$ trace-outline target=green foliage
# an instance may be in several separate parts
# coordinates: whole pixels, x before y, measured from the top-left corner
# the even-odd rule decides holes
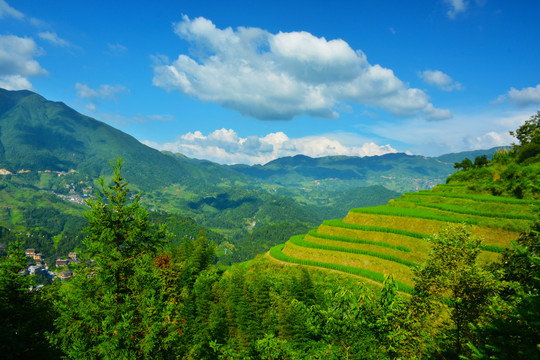
[[[85,359],[104,358],[165,358],[179,338],[175,318],[175,309],[167,305],[167,293],[162,292],[165,279],[161,277],[153,262],[158,250],[167,241],[163,229],[154,229],[148,221],[148,214],[138,204],[139,197],[128,204],[129,188],[120,173],[122,161],[118,160],[113,166],[114,174],[111,185],[105,186],[103,179],[100,180],[101,190],[105,197],[98,196],[97,200],[89,202],[91,209],[87,215],[89,224],[85,241],[87,249],[72,281],[63,284],[55,305],[60,315],[55,321],[56,331],[51,334],[51,341],[62,349],[69,358]]]
[[[482,268],[477,263],[477,257],[481,248],[481,239],[474,237],[464,225],[450,225],[440,232],[435,234],[431,237],[432,249],[426,262],[415,271],[415,293],[417,305],[425,304],[436,313],[443,311],[445,304],[450,308],[450,319],[452,323],[453,340],[455,344],[453,351],[458,355],[462,355],[462,346],[472,337],[468,324],[476,320],[488,305],[489,298],[498,291],[498,285],[492,273]]]
[[[503,359],[507,358],[520,359],[531,359],[540,357],[540,299],[538,295],[540,291],[540,259],[538,255],[540,250],[540,223],[538,220],[533,226],[521,235],[511,248],[506,250],[494,268],[501,277],[503,289],[498,296],[493,299],[488,310],[472,327],[475,336],[474,340],[468,343],[471,353],[469,359]]]
[[[510,135],[515,136],[519,141],[518,146],[522,148],[536,141],[540,138],[540,111],[538,111],[537,114],[531,116],[529,120],[526,120],[524,124],[515,131],[510,131]]]
[[[448,183],[457,182],[466,183],[471,191],[478,192],[485,192],[497,195],[513,196],[518,198],[535,199],[540,198],[540,165],[539,161],[540,151],[540,112],[534,115],[515,131],[509,132],[519,140],[519,144],[515,144],[510,153],[499,152],[493,157],[493,161],[488,164],[486,159],[478,158],[478,165],[467,171],[459,171],[447,179]]]
[[[465,171],[470,169],[473,167],[473,163],[472,162],[469,158],[465,158],[462,162],[458,163],[459,162],[454,163],[454,168],[458,169],[458,170],[462,169]]]
[[[234,262],[246,261],[253,258],[258,254],[266,252],[272,247],[278,244],[286,242],[291,236],[305,233],[309,230],[310,226],[304,223],[297,222],[293,224],[285,223],[274,224],[261,227],[254,230],[250,233],[242,237],[232,239],[231,242],[234,246],[231,257]]]
[[[0,351],[4,359],[27,359],[39,353],[41,358],[54,359],[60,355],[54,349],[50,347],[44,333],[51,330],[53,320],[55,315],[52,310],[45,291],[31,291],[34,280],[32,276],[21,274],[27,266],[27,261],[21,241],[10,243],[7,257],[0,257],[0,317],[2,324],[0,328]]]

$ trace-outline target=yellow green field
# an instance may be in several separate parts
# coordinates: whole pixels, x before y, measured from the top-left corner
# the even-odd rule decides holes
[[[353,274],[380,283],[386,274],[392,274],[400,284],[400,291],[411,292],[413,283],[413,268],[426,260],[430,249],[429,236],[451,223],[466,223],[473,234],[483,239],[483,249],[480,255],[480,262],[487,263],[495,261],[502,250],[534,221],[534,207],[540,206],[540,201],[533,201],[477,194],[468,194],[463,186],[439,185],[432,190],[405,194],[383,206],[352,209],[344,219],[328,220],[304,236],[294,236],[284,245],[277,246],[270,251],[270,256],[282,261],[318,267]]]

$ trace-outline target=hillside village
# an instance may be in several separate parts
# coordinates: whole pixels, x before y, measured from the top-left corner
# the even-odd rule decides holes
[[[28,261],[28,265],[26,269],[21,270],[21,274],[26,275],[35,275],[38,282],[42,282],[38,285],[50,284],[55,278],[65,281],[71,279],[73,272],[69,267],[70,264],[78,264],[79,260],[76,252],[70,252],[67,258],[65,259],[58,258],[50,268],[48,263],[42,259],[42,254],[36,251],[36,249],[25,249],[25,255]]]

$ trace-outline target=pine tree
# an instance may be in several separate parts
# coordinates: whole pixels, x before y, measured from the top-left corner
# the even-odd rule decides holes
[[[87,248],[72,280],[62,285],[58,299],[55,304],[60,315],[55,321],[56,330],[51,336],[51,341],[58,345],[69,358],[84,359],[141,359],[148,358],[157,359],[170,357],[181,333],[181,326],[176,319],[174,305],[169,303],[160,271],[157,253],[167,239],[164,229],[157,229],[148,222],[148,214],[139,204],[140,195],[128,203],[129,191],[128,184],[120,174],[123,162],[120,158],[112,165],[114,174],[111,185],[105,186],[103,178],[99,179],[102,195],[98,194],[97,199],[87,202],[91,209],[87,214],[89,224],[84,242]]]

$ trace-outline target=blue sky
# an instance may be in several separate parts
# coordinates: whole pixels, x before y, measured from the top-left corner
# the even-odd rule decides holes
[[[70,1],[0,0],[0,87],[14,90],[30,89],[53,101],[62,101],[82,113],[112,125],[150,146],[222,163],[265,163],[275,158],[300,153],[315,157],[330,155],[375,155],[397,151],[431,156],[447,153],[509,144],[514,140],[508,134],[540,109],[540,29],[537,25],[540,1],[444,0],[420,1],[226,1]]]

